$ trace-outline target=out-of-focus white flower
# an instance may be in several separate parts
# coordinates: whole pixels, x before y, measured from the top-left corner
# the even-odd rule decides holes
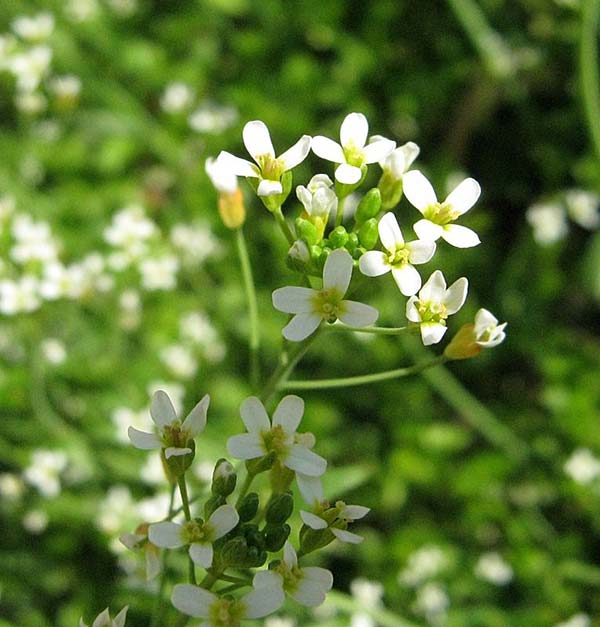
[[[42,12],[32,17],[26,16],[20,16],[13,20],[12,25],[12,29],[21,39],[32,42],[45,40],[53,33],[55,21],[53,14],[48,12]]]
[[[25,530],[34,535],[38,535],[42,533],[46,530],[49,521],[48,516],[43,510],[31,510],[26,513],[22,520],[22,523]]]
[[[565,194],[565,201],[568,214],[572,220],[584,228],[590,230],[596,230],[600,225],[600,214],[599,210],[600,202],[600,196],[595,193],[583,190],[574,189],[568,190]]]
[[[117,15],[124,18],[133,15],[138,9],[139,5],[137,0],[106,0],[107,4],[113,11]]]
[[[75,22],[84,22],[96,16],[99,11],[99,7],[98,0],[68,0],[64,10],[68,18]]]
[[[486,309],[482,308],[475,314],[474,327],[474,331],[477,344],[483,347],[488,348],[496,346],[505,340],[506,334],[504,330],[507,323],[498,324],[498,319]]]
[[[417,592],[416,599],[413,607],[414,611],[424,616],[427,621],[433,625],[442,625],[445,619],[446,612],[450,605],[450,600],[445,589],[441,584],[434,582],[429,582],[420,588]]]
[[[189,115],[188,122],[191,128],[196,132],[210,134],[218,134],[223,132],[235,124],[238,119],[238,112],[234,107],[228,106],[224,106],[211,102],[205,102]]]
[[[49,83],[49,89],[57,98],[65,100],[76,100],[80,95],[82,83],[80,78],[75,75],[54,76]]]
[[[42,80],[48,72],[53,55],[52,49],[44,45],[37,45],[25,51],[10,57],[7,64],[9,69],[15,77],[17,82],[17,89],[22,92],[32,92],[36,90]]]
[[[332,189],[333,183],[329,177],[325,174],[318,174],[313,176],[307,186],[297,186],[296,193],[298,199],[302,204],[307,214],[313,218],[321,218],[326,223],[330,213],[337,209],[338,200],[334,190]]]
[[[142,276],[142,286],[146,289],[151,291],[158,290],[170,290],[175,288],[177,283],[177,273],[179,269],[179,260],[175,257],[171,255],[165,255],[161,257],[143,259],[139,264],[139,269]]]
[[[31,312],[37,309],[41,303],[39,296],[39,283],[36,277],[29,275],[24,275],[18,281],[6,280],[0,281],[0,312],[7,315]]]
[[[46,338],[41,342],[40,347],[42,354],[47,362],[54,365],[59,365],[65,362],[67,355],[65,346],[63,342],[56,338]]]
[[[574,451],[564,465],[564,469],[565,473],[578,483],[585,485],[591,484],[600,477],[600,459],[594,456],[592,452],[586,448],[579,448]]]
[[[194,99],[194,93],[192,89],[188,84],[181,82],[174,82],[167,85],[160,99],[160,107],[167,113],[172,114],[176,114],[188,109],[191,106]]]
[[[574,615],[567,620],[556,624],[554,627],[591,627],[591,617],[584,613],[579,613]]]
[[[110,486],[105,498],[99,504],[98,514],[95,518],[97,527],[103,532],[110,536],[114,536],[122,530],[130,528],[137,523],[137,515],[136,504],[133,499],[130,491],[128,487],[123,485]]]
[[[533,237],[538,244],[545,246],[553,244],[559,241],[565,237],[568,231],[568,227],[565,212],[561,206],[554,204],[544,203],[546,204],[536,204],[530,207],[526,213],[526,218],[533,230]]]
[[[13,215],[15,210],[16,204],[14,197],[8,195],[0,196],[0,222],[4,222],[8,218]]]
[[[47,106],[47,99],[43,94],[34,91],[32,92],[27,92],[17,93],[15,97],[15,107],[20,111],[28,115],[37,115],[45,110]]]
[[[361,113],[350,113],[345,117],[340,129],[340,144],[324,136],[314,136],[312,143],[312,150],[317,156],[337,164],[335,175],[336,180],[344,184],[353,185],[359,182],[362,176],[362,166],[382,161],[390,154],[395,147],[395,142],[380,136],[371,137],[371,141],[367,144],[367,139],[369,126],[366,117]]]
[[[125,623],[128,606],[126,606],[112,619],[111,619],[108,608],[107,608],[97,616],[91,626],[92,627],[124,627]],[[80,618],[79,627],[89,627],[83,622],[83,618]]]
[[[380,583],[363,578],[359,578],[352,581],[350,587],[351,593],[360,608],[375,609],[382,607],[383,585]],[[363,611],[353,612],[351,619],[351,627],[376,627],[376,621],[367,613]]]
[[[509,584],[513,577],[513,568],[503,559],[501,555],[495,552],[490,552],[481,555],[476,564],[474,571],[477,577],[498,586]]]
[[[148,455],[146,462],[140,471],[140,478],[146,483],[150,485],[161,485],[165,479],[165,475],[162,461],[159,453],[152,453]]]
[[[111,413],[111,419],[116,430],[116,436],[118,441],[124,444],[129,444],[129,439],[127,433],[129,426],[133,426],[138,429],[145,430],[151,428],[151,421],[147,410],[136,411],[126,407],[118,407]]]
[[[82,267],[77,264],[66,267],[58,262],[47,264],[44,268],[44,274],[40,282],[40,293],[46,300],[55,300],[59,298],[65,298],[76,299],[82,296],[88,286],[86,274]]]
[[[23,494],[25,487],[22,480],[18,475],[11,473],[2,473],[0,476],[0,496],[7,501],[18,501]]]
[[[147,521],[159,520],[165,517],[169,509],[170,497],[168,493],[163,492],[141,500],[136,504],[136,510],[138,518]],[[176,495],[174,503],[174,507],[176,508],[182,504]]]
[[[202,263],[207,259],[215,256],[222,250],[218,240],[208,225],[201,223],[185,224],[187,223],[180,223],[174,225],[171,230],[170,239],[174,246],[184,254],[184,262],[196,265],[196,266]]]
[[[123,291],[119,298],[120,313],[119,324],[123,329],[130,330],[137,328],[140,324],[142,307],[140,295],[138,291],[133,289],[128,289]]]
[[[418,549],[410,555],[406,566],[398,575],[398,583],[403,586],[416,587],[425,581],[438,575],[446,567],[448,562],[445,554],[439,546],[431,545],[427,545]]]
[[[156,225],[150,220],[146,216],[142,207],[136,205],[124,208],[115,214],[109,227],[104,230],[104,238],[106,242],[113,246],[121,249],[128,254],[129,257],[133,259],[141,257],[147,250],[147,243],[157,232]]]
[[[13,261],[18,264],[23,265],[31,261],[39,261],[44,263],[55,261],[58,255],[58,246],[52,235],[49,223],[42,221],[34,221],[32,217],[28,214],[18,214],[14,216],[11,226],[11,233],[16,243],[11,247],[10,256]]]
[[[68,460],[67,456],[63,451],[44,449],[37,449],[32,452],[30,465],[25,470],[23,474],[25,480],[30,484],[37,488],[42,495],[48,498],[53,498],[59,495],[61,489],[60,476],[67,466]]]
[[[296,627],[296,622],[294,618],[288,617],[276,616],[278,617],[269,617],[265,619],[264,623],[264,627]]]
[[[188,348],[180,344],[175,344],[164,347],[160,352],[160,358],[174,376],[184,379],[188,379],[194,376],[198,367],[198,363],[193,354]]]

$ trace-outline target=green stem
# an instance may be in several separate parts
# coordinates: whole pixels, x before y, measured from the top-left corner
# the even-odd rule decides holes
[[[216,572],[208,572],[204,578],[199,584],[199,586],[209,591],[212,587],[218,580],[221,574],[222,573]]]
[[[272,212],[282,232],[290,245],[295,242],[295,238],[285,218],[282,213],[281,207],[279,207],[274,211]]]
[[[218,591],[219,595],[226,594],[230,593],[242,587],[246,586],[250,586],[253,584],[249,583],[236,583],[238,584],[233,584],[222,589]]]
[[[600,11],[600,0],[583,0],[582,7],[580,42],[579,52],[580,76],[584,108],[589,130],[596,154],[600,158],[600,104],[598,58],[597,36]]]
[[[241,586],[252,586],[252,580],[239,577],[231,576],[232,575],[221,574],[219,577],[220,580],[240,585]]]
[[[188,522],[192,521],[186,484],[184,475],[181,475],[178,479],[178,485],[181,496],[183,509],[186,520]],[[190,583],[196,585],[197,583],[195,573],[195,566],[193,560],[189,556],[189,579]]]
[[[236,507],[238,507],[243,499],[246,495],[250,487],[250,486],[256,475],[252,473],[248,473],[242,486],[236,502]]]
[[[384,335],[397,335],[404,332],[413,330],[413,327],[407,327],[409,326],[392,328],[380,327],[354,327],[338,322],[325,328],[328,331],[346,331],[371,334]]]
[[[236,230],[236,241],[248,307],[249,323],[250,379],[251,384],[253,388],[257,388],[260,375],[259,353],[260,341],[260,331],[256,293],[248,251],[242,227]]]
[[[335,221],[335,227],[342,225],[343,221],[344,207],[346,199],[346,196],[343,196],[338,199],[338,203]]]
[[[292,390],[310,390],[346,387],[362,385],[404,377],[419,373],[432,367],[437,366],[447,361],[446,357],[442,355],[431,360],[420,363],[410,367],[395,369],[372,374],[341,378],[306,381],[292,381],[284,382],[279,385],[279,389]]]

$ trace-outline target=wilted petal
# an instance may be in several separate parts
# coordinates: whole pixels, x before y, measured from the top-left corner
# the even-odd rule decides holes
[[[192,453],[192,449],[187,447],[167,447],[165,450],[165,458],[170,459],[171,457],[180,456],[186,455]]]
[[[444,300],[448,314],[454,314],[462,307],[466,299],[468,288],[468,281],[466,277],[460,278],[451,285],[446,292]]]
[[[304,340],[314,332],[320,324],[322,319],[318,314],[312,313],[300,313],[295,315],[292,319],[282,330],[282,335],[288,340],[298,342]]]
[[[212,565],[214,552],[211,544],[207,543],[192,543],[189,548],[189,553],[190,557],[194,563],[203,568],[208,568]]]
[[[162,447],[159,439],[155,434],[144,432],[130,426],[128,429],[128,436],[135,448],[146,450]]]
[[[405,263],[392,267],[392,274],[395,281],[402,294],[406,296],[412,296],[418,292],[422,283],[419,272],[410,264]]]
[[[151,402],[150,412],[153,422],[159,427],[163,427],[172,423],[177,419],[176,413],[168,394],[162,390],[158,390],[153,394]]]
[[[161,571],[161,562],[158,551],[150,550],[145,550],[145,557],[146,580],[151,581],[156,578]]]
[[[338,182],[349,185],[353,185],[359,182],[362,176],[362,172],[360,168],[344,163],[343,163],[337,167],[335,171],[335,177]]]
[[[269,196],[281,194],[283,190],[282,185],[279,181],[275,181],[267,179],[262,179],[259,184],[257,191],[257,196]]]
[[[427,346],[438,343],[447,331],[447,327],[438,323],[429,322],[427,323],[422,323],[420,328],[422,340],[424,345]]]
[[[421,219],[413,225],[413,229],[421,241],[435,242],[438,239],[443,236],[445,228],[426,219]]]
[[[366,327],[374,324],[378,317],[379,313],[377,309],[369,305],[353,301],[342,300],[338,312],[338,316],[341,321],[349,326],[358,327]]]
[[[300,516],[305,525],[315,530],[319,530],[327,528],[328,526],[327,522],[322,518],[312,513],[301,510],[300,512]]]
[[[246,177],[257,178],[260,176],[260,172],[257,166],[249,161],[238,157],[226,151],[221,151],[218,156],[217,159],[222,165],[236,175]]]
[[[247,122],[243,129],[243,141],[248,153],[252,156],[255,161],[258,161],[258,157],[265,155],[275,158],[275,153],[267,126],[261,120]]]
[[[284,561],[288,567],[292,568],[296,567],[298,563],[297,556],[296,552],[290,542],[286,539],[283,550],[283,557]]]
[[[312,301],[317,291],[309,288],[294,286],[286,286],[288,287],[279,288],[274,291],[272,295],[272,302],[274,307],[278,310],[282,312],[294,314],[299,313],[306,313],[312,311]]]
[[[237,459],[254,459],[262,456],[266,454],[262,440],[257,433],[248,433],[233,436],[228,439],[227,444],[227,449],[230,455]]]
[[[224,162],[208,157],[205,162],[205,170],[211,180],[212,184],[219,192],[232,193],[236,191],[238,187],[237,178],[235,174],[230,170]]]
[[[182,525],[168,521],[151,524],[148,529],[148,538],[152,544],[162,548],[178,548],[185,545],[182,536]]]
[[[446,294],[446,283],[443,275],[440,270],[436,270],[432,274],[419,293],[420,300],[424,302],[429,302],[442,303]]]
[[[485,332],[488,328],[492,327],[496,327],[498,320],[493,314],[486,309],[482,308],[477,311],[475,316],[474,323],[474,329],[476,336],[479,336]]]
[[[340,130],[340,135],[341,145],[345,148],[350,147],[363,148],[366,142],[368,133],[368,122],[365,116],[361,113],[354,112],[347,115],[343,121]]]
[[[422,264],[428,262],[433,256],[436,249],[436,245],[434,241],[416,240],[415,241],[409,242],[406,245],[410,252],[409,259],[410,263],[416,265]]]
[[[226,504],[221,506],[215,510],[208,520],[208,523],[213,530],[214,535],[213,538],[218,539],[227,533],[237,525],[239,521],[239,515],[235,508],[231,505]]]
[[[378,162],[386,158],[394,149],[396,145],[394,141],[382,137],[381,139],[371,142],[363,148],[363,157],[366,164],[370,164]]]
[[[398,248],[404,246],[404,239],[403,237],[395,215],[391,212],[387,212],[380,220],[378,226],[379,237],[382,244],[390,253],[395,253]]]
[[[335,288],[341,297],[346,293],[351,279],[353,264],[352,258],[346,249],[336,249],[330,253],[325,262],[323,273],[323,288],[327,290]]]
[[[216,595],[200,587],[189,584],[178,584],[174,587],[171,599],[172,603],[176,609],[185,614],[191,616],[198,618],[208,618],[211,607],[218,599]]]
[[[359,264],[360,271],[367,276],[374,277],[382,275],[390,271],[391,267],[388,263],[386,254],[380,251],[368,251],[360,257]]]
[[[324,136],[316,136],[312,138],[311,147],[312,151],[319,157],[326,160],[336,163],[345,163],[345,158],[342,147],[336,142]]]
[[[208,393],[201,399],[188,415],[183,423],[182,428],[186,430],[191,437],[194,437],[205,429],[207,418],[207,412],[210,400]]]
[[[296,430],[299,425],[304,413],[304,403],[303,399],[295,395],[286,395],[280,402],[274,412],[272,422],[273,426],[277,425],[281,425],[286,433],[295,434]]]
[[[311,137],[308,135],[303,135],[295,144],[281,155],[278,159],[284,162],[284,171],[291,170],[305,160],[310,150],[311,144]]]
[[[258,433],[270,430],[271,424],[268,415],[264,406],[260,399],[254,396],[252,396],[245,399],[240,406],[240,416],[249,433]]]
[[[268,615],[279,609],[285,600],[285,596],[281,585],[257,587],[240,599],[240,603],[245,607],[244,617],[250,619],[260,618]]]
[[[451,245],[460,248],[468,248],[476,246],[481,242],[476,232],[464,226],[453,224],[448,224],[443,227],[442,238]]]
[[[479,183],[472,178],[467,178],[460,183],[447,197],[445,203],[450,204],[453,210],[461,215],[468,211],[473,206],[480,196],[481,190]]]
[[[334,535],[341,541],[347,543],[354,544],[358,544],[363,542],[364,538],[358,535],[348,531],[340,529],[332,528],[331,530]]]
[[[431,184],[425,176],[418,170],[414,170],[406,173],[403,177],[403,192],[409,202],[421,212],[429,206],[433,204],[437,203],[437,198],[434,190]]]
[[[284,461],[284,465],[292,470],[311,476],[320,476],[325,472],[327,465],[327,461],[323,458],[312,451],[300,445],[292,445]]]

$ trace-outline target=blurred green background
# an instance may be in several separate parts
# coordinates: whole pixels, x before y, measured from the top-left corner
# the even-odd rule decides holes
[[[469,277],[470,295],[455,324],[469,321],[481,305],[509,323],[507,342],[475,359],[428,372],[422,377],[326,393],[306,393],[305,428],[317,434],[317,450],[330,461],[327,493],[374,509],[356,529],[367,537],[362,546],[331,545],[319,562],[334,571],[337,596],[316,616],[289,604],[280,613],[302,624],[498,626],[600,625],[600,458],[600,239],[593,216],[598,204],[592,194],[573,209],[572,189],[594,194],[600,189],[599,162],[587,124],[595,125],[597,0],[447,0],[346,2],[342,0],[154,0],[9,0],[0,9],[0,626],[71,627],[82,613],[88,622],[108,604],[114,612],[129,603],[131,627],[148,625],[155,589],[140,576],[140,560],[118,544],[117,536],[145,520],[164,516],[165,494],[155,466],[123,436],[129,423],[146,424],[149,393],[165,387],[188,409],[207,391],[212,396],[208,427],[199,444],[194,489],[203,489],[211,463],[224,453],[226,437],[241,430],[238,405],[248,393],[247,312],[232,234],[219,223],[215,194],[204,171],[204,160],[224,148],[242,156],[241,127],[249,119],[266,121],[279,153],[304,133],[337,137],[340,122],[351,110],[365,113],[372,132],[422,147],[418,165],[442,192],[466,174],[480,181],[484,194],[466,222],[481,234],[482,246],[463,251],[442,246],[436,258],[448,278]],[[275,366],[283,317],[270,306],[270,291],[295,279],[285,263],[286,248],[267,213],[242,180],[248,206],[246,230],[258,288],[265,372]],[[424,349],[392,337],[365,341],[342,335],[311,350],[296,374],[297,378],[347,376],[413,363]],[[404,321],[404,299],[389,284],[369,283],[366,300],[381,309],[380,323],[396,326]],[[294,184],[302,184],[327,165],[312,155],[296,170]],[[131,242],[138,242],[145,265],[130,258]],[[355,584],[358,577],[383,584],[383,598],[377,587]],[[402,221],[412,210],[404,200],[397,211]],[[51,14],[33,24],[17,18]],[[298,210],[290,198],[289,216]]]

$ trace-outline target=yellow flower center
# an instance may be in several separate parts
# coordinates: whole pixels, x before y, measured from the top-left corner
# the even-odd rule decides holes
[[[313,300],[313,311],[326,321],[332,323],[338,318],[338,314],[340,310],[340,306],[342,299],[342,294],[335,288],[321,290],[314,295]]]
[[[418,310],[422,322],[429,322],[446,325],[446,320],[448,316],[447,308],[444,304],[436,302],[424,302],[420,301],[418,305]]]
[[[258,164],[261,171],[262,178],[274,181],[279,181],[285,170],[285,163],[279,159],[277,159],[268,154],[257,156],[256,161]]]
[[[423,214],[424,218],[438,225],[444,225],[454,221],[460,216],[460,212],[454,210],[452,205],[448,203],[439,203],[439,202],[430,205],[424,209]]]

